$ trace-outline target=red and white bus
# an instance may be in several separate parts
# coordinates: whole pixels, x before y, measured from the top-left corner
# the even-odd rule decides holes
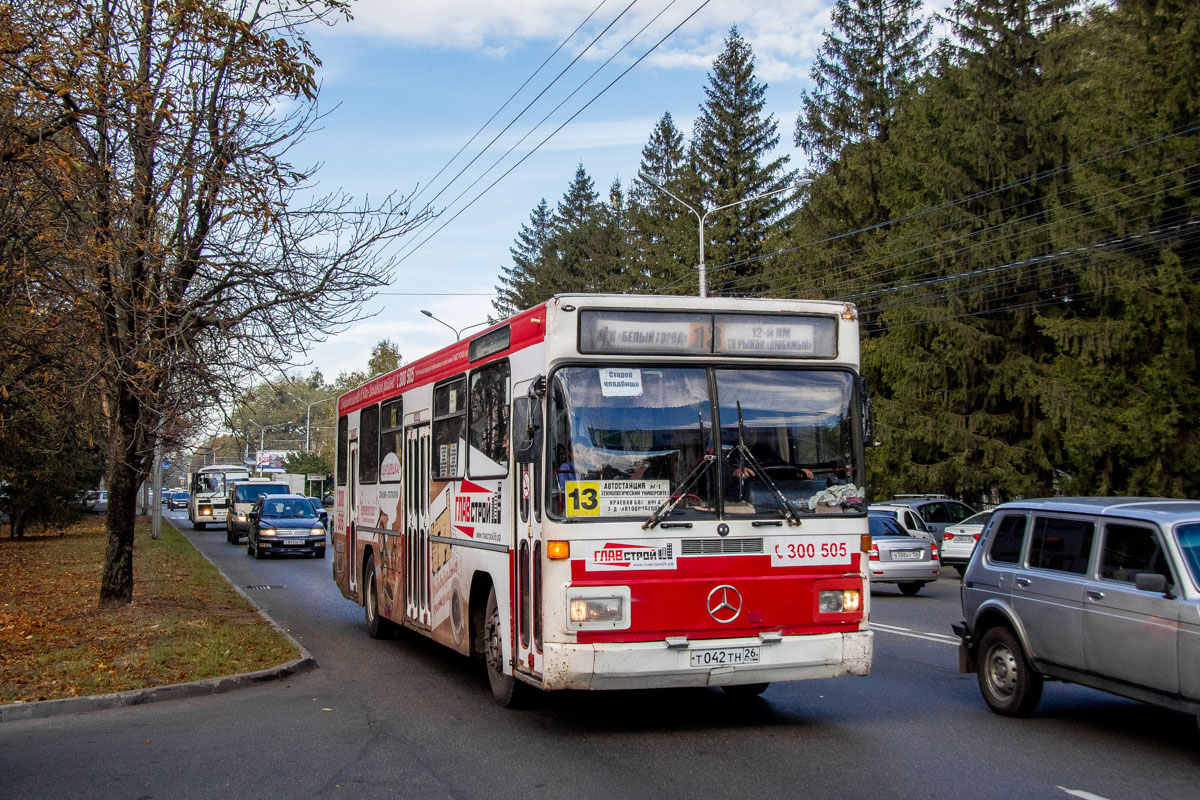
[[[401,625],[485,662],[492,691],[507,706],[532,686],[544,690],[719,686],[732,693],[757,694],[773,681],[867,674],[871,665],[863,447],[869,412],[859,368],[858,312],[849,304],[818,301],[562,294],[442,350],[374,379],[339,398],[332,573],[343,595],[364,606],[369,634],[378,637]]]

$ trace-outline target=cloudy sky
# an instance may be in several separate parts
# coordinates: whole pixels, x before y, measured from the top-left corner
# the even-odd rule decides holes
[[[511,264],[509,249],[521,226],[542,197],[555,206],[581,162],[603,196],[615,178],[626,186],[636,174],[642,149],[659,117],[669,111],[684,134],[690,134],[713,62],[733,25],[755,50],[757,78],[768,84],[766,100],[778,124],[781,151],[802,167],[803,157],[791,141],[801,93],[828,20],[830,0],[571,0],[357,0],[352,22],[313,32],[313,45],[323,62],[321,106],[330,116],[297,154],[297,163],[322,162],[317,176],[323,189],[343,188],[357,197],[379,198],[394,191],[442,211],[439,221],[402,243],[393,285],[364,311],[372,317],[310,350],[308,358],[329,380],[342,371],[364,368],[371,348],[384,337],[396,341],[405,360],[414,360],[454,340],[450,330],[419,313],[424,308],[456,329],[486,320],[501,267]],[[606,91],[601,91],[644,55],[643,59]],[[543,144],[548,135],[578,112],[578,116]],[[568,65],[599,36],[599,40],[568,69]]]

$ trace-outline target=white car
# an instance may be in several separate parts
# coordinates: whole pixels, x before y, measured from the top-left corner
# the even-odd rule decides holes
[[[959,573],[963,574],[984,528],[991,516],[990,510],[975,514],[959,523],[945,528],[941,545],[941,560],[944,565],[953,566]]]
[[[868,506],[869,512],[878,512],[882,515],[890,518],[899,524],[902,529],[910,535],[923,538],[940,547],[940,536],[925,522],[917,511],[908,505],[887,503],[876,503]]]

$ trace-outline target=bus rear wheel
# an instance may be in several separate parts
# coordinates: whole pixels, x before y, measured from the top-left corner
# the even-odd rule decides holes
[[[506,675],[503,670],[504,662],[504,654],[501,621],[495,589],[491,586],[484,618],[484,654],[489,682],[494,697],[504,708],[519,707],[528,697],[530,688],[516,679],[513,675]]]
[[[387,638],[391,636],[395,628],[394,624],[382,616],[379,610],[378,591],[373,556],[368,556],[363,573],[363,599],[364,613],[368,635],[374,639]]]

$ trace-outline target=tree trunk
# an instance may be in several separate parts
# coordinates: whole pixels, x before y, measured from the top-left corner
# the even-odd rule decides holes
[[[116,417],[110,421],[109,442],[107,540],[99,600],[100,608],[110,608],[131,604],[134,578],[133,567],[133,552],[137,494],[140,488],[142,471],[139,466],[145,459],[145,447],[138,434],[141,405],[138,399],[126,388],[120,401],[114,404]]]

